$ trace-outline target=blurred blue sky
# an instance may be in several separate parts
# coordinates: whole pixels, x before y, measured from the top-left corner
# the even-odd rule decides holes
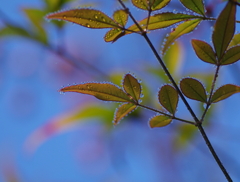
[[[147,123],[148,119],[153,113],[148,111],[142,116],[146,123],[135,121],[133,117],[122,121],[119,125],[108,130],[95,118],[86,120],[73,128],[51,136],[45,141],[33,152],[29,152],[26,147],[26,141],[32,133],[46,124],[59,118],[64,117],[77,108],[83,108],[89,104],[97,104],[103,107],[116,108],[116,104],[97,101],[89,96],[72,93],[61,94],[57,91],[64,86],[71,84],[89,81],[108,81],[105,75],[117,73],[121,74],[130,72],[135,73],[137,77],[156,91],[164,83],[146,74],[145,69],[148,64],[156,68],[160,67],[144,41],[136,35],[129,35],[122,38],[113,44],[104,42],[103,37],[106,30],[91,30],[69,23],[64,29],[64,35],[58,34],[49,21],[45,27],[53,45],[57,45],[60,41],[64,50],[74,57],[83,59],[98,68],[103,74],[99,76],[99,73],[92,69],[77,69],[55,55],[38,43],[19,37],[0,38],[0,126],[1,130],[0,135],[0,182],[7,182],[6,175],[15,176],[21,182],[155,182],[163,181],[168,182],[214,181],[225,182],[223,175],[213,159],[199,134],[187,145],[186,149],[175,151],[173,143],[176,133],[176,122],[167,127],[156,129],[150,129]],[[238,156],[240,151],[239,143],[240,135],[239,95],[235,95],[217,105],[217,110],[212,117],[212,124],[205,130],[235,182],[240,179],[240,160]],[[180,39],[181,44],[185,46],[183,50],[183,59],[184,67],[179,71],[182,76],[199,72],[205,72],[205,74],[214,70],[214,66],[199,61],[194,54],[189,42],[192,37],[201,39],[210,42],[209,22],[203,22],[195,32]],[[44,3],[40,0],[17,0],[11,1],[2,0],[0,10],[4,12],[13,22],[24,27],[29,27],[30,23],[21,9],[28,7],[42,8]],[[229,83],[240,84],[239,77],[239,63],[221,69],[218,85]],[[110,15],[115,10],[120,8],[114,1],[96,1],[99,8]],[[167,30],[154,31],[150,36],[154,44],[158,47]],[[92,2],[91,0],[76,1],[65,8],[76,7],[78,4]],[[130,5],[131,10],[141,18],[143,12]],[[185,109],[179,108],[178,114],[189,117]],[[224,4],[216,6],[215,17],[223,5]],[[180,7],[173,2],[169,9]],[[239,24],[236,30],[240,30]],[[195,106],[195,102],[189,102]],[[0,16],[0,27],[2,25]],[[240,19],[239,12],[237,18]],[[231,73],[235,71],[235,76]],[[216,0],[211,2],[220,2]]]

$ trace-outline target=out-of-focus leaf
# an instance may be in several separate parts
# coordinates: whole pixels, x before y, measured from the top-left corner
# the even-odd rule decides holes
[[[217,19],[215,24],[214,29],[212,36],[213,46],[214,44],[215,51],[219,60],[221,59],[229,44],[233,37],[235,31],[236,11],[236,4],[231,1],[228,1],[227,5],[225,7],[222,11]]]
[[[126,103],[122,104],[119,108],[116,109],[115,113],[114,122],[113,120],[115,126],[116,125],[117,125],[123,117],[124,117],[130,113],[134,110],[135,110],[137,106],[131,103]]]
[[[94,117],[103,122],[108,129],[111,128],[112,124],[113,123],[111,123],[113,110],[108,107],[104,107],[103,105],[99,105],[93,104],[95,105],[88,104],[90,105],[84,105],[84,107],[78,108],[76,110],[62,114],[53,118],[47,122],[42,126],[38,128],[31,134],[30,134],[25,143],[25,147],[29,152],[33,152],[34,151],[45,141],[54,135],[66,131],[80,123],[86,120]]]
[[[75,0],[44,0],[48,10],[53,11],[59,10],[59,9],[63,8],[64,5],[69,2],[73,1]]]
[[[233,47],[226,51],[226,53],[224,54],[222,59],[220,63],[222,65],[226,65],[234,63],[238,61],[239,59],[240,61],[240,46],[237,46]]]
[[[194,49],[196,54],[199,58],[200,59],[205,62],[212,64],[215,64],[216,66],[217,62],[216,57],[212,47],[207,43],[203,41],[194,39],[192,41],[192,45]]]
[[[170,1],[171,0],[132,0],[133,5],[141,9],[146,10],[150,10],[152,11],[161,9],[167,5]]]
[[[235,46],[240,45],[240,33],[236,34],[235,34],[232,39],[228,47],[229,48]]]
[[[173,45],[168,49],[163,57],[164,62],[166,65],[169,71],[172,75],[178,75],[176,74],[180,71],[182,64],[183,60],[183,56],[185,49],[184,51],[184,46],[182,45],[180,41],[176,41],[174,45]],[[164,76],[166,75],[164,74],[163,74]]]
[[[124,27],[126,24],[128,20],[128,13],[126,11],[122,10],[118,10],[114,12],[113,16],[114,20],[122,26]]]
[[[52,13],[46,16],[47,19],[56,19],[63,20],[75,23],[88,28],[100,29],[103,28],[121,28],[117,22],[116,22],[112,19],[102,12],[98,10],[90,9],[73,9],[71,10],[58,12]]]
[[[205,15],[205,11],[203,1],[201,0],[180,0],[181,3],[187,8],[199,14],[204,15]]]
[[[150,119],[149,124],[151,128],[160,127],[166,126],[170,124],[172,122],[172,118],[164,115],[157,115]]]
[[[45,17],[45,12],[39,9],[26,9],[28,8],[24,9],[24,11],[31,22],[34,26],[34,27],[37,31],[37,34],[36,32],[39,41],[43,42],[44,43],[48,42],[47,41],[47,36],[45,30],[42,25],[43,21],[42,22],[44,15]]]
[[[14,35],[21,36],[28,38],[31,38],[32,36],[29,32],[22,28],[17,26],[9,25],[5,27],[4,26],[1,30],[0,28],[0,36],[10,36]]]
[[[195,100],[202,102],[207,103],[207,97],[205,89],[201,82],[198,81],[198,80],[191,78],[183,78],[180,83],[180,87],[184,95],[189,98]]]
[[[130,95],[129,96],[133,98],[137,103],[140,98],[141,92],[141,86],[137,79],[130,74],[126,74],[123,80],[123,87],[126,93]]]
[[[158,97],[159,101],[164,108],[172,114],[174,115],[176,111],[177,106],[179,98],[177,91],[172,86],[168,85],[163,85],[165,86],[162,86],[159,92]]]
[[[166,13],[161,13],[150,16],[149,20],[148,22],[148,18],[146,18],[140,21],[139,24],[143,29],[148,28],[148,30],[153,30],[158,29],[165,28],[182,21],[192,19],[201,18],[201,17],[193,15],[190,15],[178,13],[164,12]],[[140,31],[138,27],[135,24],[131,26],[128,29],[132,31]],[[131,33],[133,32],[129,32],[127,33]],[[148,27],[147,25],[148,23]]]
[[[212,96],[211,101],[211,103],[215,103],[225,99],[236,93],[239,93],[240,91],[240,86],[238,86],[230,84],[225,84],[227,85],[224,85],[216,90]]]
[[[166,43],[165,41],[164,46],[162,50],[162,54],[164,55],[166,51],[173,42],[181,36],[188,33],[192,32],[198,25],[201,21],[201,19],[196,19],[192,20],[186,21],[177,26],[174,31],[172,31],[166,39]]]
[[[64,92],[76,92],[84,94],[92,95],[96,97],[98,99],[106,101],[126,102],[133,102],[133,100],[122,90],[115,85],[108,83],[86,83],[84,84],[74,85],[63,88],[59,91]]]
[[[112,43],[116,41],[120,38],[126,34],[126,32],[121,30],[120,28],[114,28],[110,30],[105,34],[104,39],[106,42],[112,42]]]

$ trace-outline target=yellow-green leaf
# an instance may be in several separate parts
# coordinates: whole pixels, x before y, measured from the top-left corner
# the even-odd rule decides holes
[[[112,19],[102,12],[98,10],[90,9],[73,9],[71,10],[58,12],[52,13],[46,16],[47,19],[56,19],[63,20],[75,23],[83,26],[89,28],[101,29],[102,28],[121,28],[117,22],[116,22]]]
[[[181,80],[180,85],[181,90],[185,96],[191,99],[206,103],[207,103],[207,97],[205,89],[201,82],[198,81],[198,80],[191,78],[185,78]]]
[[[141,86],[137,79],[130,74],[126,74],[123,80],[123,87],[126,93],[130,95],[129,96],[135,101],[138,102],[139,98],[140,100],[141,90]]]
[[[126,102],[133,102],[133,100],[122,90],[115,85],[108,83],[83,83],[85,84],[74,85],[63,88],[59,91],[64,92],[76,92],[84,94],[92,95],[101,100],[107,101]]]
[[[211,103],[215,103],[225,99],[236,93],[239,93],[240,91],[240,87],[235,85],[229,84],[225,84],[227,85],[224,85],[216,90],[214,93],[211,98]]]
[[[222,11],[217,19],[215,24],[214,29],[212,36],[213,46],[214,44],[215,51],[219,60],[221,59],[229,44],[233,37],[235,31],[236,11],[236,4],[229,0],[226,6]]]
[[[194,49],[196,54],[199,58],[200,59],[205,62],[212,64],[215,64],[216,66],[217,62],[216,57],[212,47],[207,43],[203,41],[194,39],[192,41],[192,45]]]
[[[232,39],[228,47],[228,48],[238,45],[240,45],[240,33],[236,34],[235,34]]]
[[[172,118],[164,115],[157,115],[150,119],[149,124],[151,128],[160,127],[166,126],[170,124],[172,122]]]
[[[148,22],[148,18],[146,18],[140,21],[139,24],[144,30],[147,26],[148,28],[148,30],[152,30],[164,28],[168,27],[172,25],[180,22],[186,20],[199,18],[199,16],[183,14],[179,13],[164,12],[166,13],[161,13],[150,16],[149,20]],[[132,31],[140,31],[138,27],[135,24],[131,26],[128,29]],[[129,32],[127,33],[131,33],[133,32]],[[148,27],[147,25],[148,23]]]
[[[181,3],[187,8],[199,14],[204,15],[205,15],[205,11],[203,1],[201,0],[180,0]]]
[[[174,115],[176,111],[177,106],[179,98],[177,91],[172,86],[168,85],[163,85],[165,86],[162,86],[159,92],[158,97],[159,101],[164,108],[172,114]]]
[[[126,34],[124,30],[123,32],[120,28],[114,28],[110,30],[105,34],[104,39],[106,42],[114,42]]]
[[[131,103],[126,103],[122,104],[119,108],[116,109],[115,113],[114,122],[113,120],[114,125],[117,125],[123,117],[124,117],[130,113],[134,110],[135,110],[137,106]]]
[[[159,10],[166,6],[171,0],[148,0],[149,2],[149,6],[150,6],[152,11]]]
[[[132,0],[132,4],[137,7],[144,10],[148,10],[148,5],[149,7],[147,0]]]
[[[113,16],[114,20],[124,27],[126,24],[128,20],[128,13],[126,11],[122,10],[118,10],[114,12]]]
[[[240,46],[237,46],[233,47],[228,50],[227,51],[223,56],[222,60],[220,62],[221,65],[226,65],[234,63],[240,60]]]
[[[162,50],[162,54],[165,54],[166,51],[176,39],[183,35],[191,32],[198,26],[201,21],[201,19],[196,19],[192,20],[186,21],[177,26],[174,31],[172,31],[166,39],[166,41]]]

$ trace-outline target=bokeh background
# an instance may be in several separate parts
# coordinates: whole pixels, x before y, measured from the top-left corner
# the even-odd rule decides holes
[[[69,23],[54,21],[49,22],[44,19],[45,15],[54,11],[79,7],[91,7],[99,9],[111,16],[114,11],[121,8],[116,0],[16,0],[12,1],[2,0],[0,10],[0,129],[0,182],[158,182],[227,181],[209,152],[199,132],[193,127],[183,123],[175,121],[167,127],[150,129],[148,121],[155,113],[139,108],[121,121],[116,127],[112,125],[115,109],[119,104],[99,101],[90,96],[73,93],[60,94],[58,89],[68,85],[90,81],[110,81],[119,85],[125,73],[132,73],[143,82],[143,103],[152,107],[162,109],[157,100],[157,93],[161,85],[169,82],[143,38],[138,35],[127,35],[113,44],[104,42],[103,38],[106,30],[93,30]],[[237,94],[213,106],[206,118],[204,127],[218,154],[234,181],[240,181],[240,131],[240,117],[239,106],[240,96]],[[209,88],[215,67],[211,65],[200,61],[194,54],[189,40],[195,38],[211,42],[211,33],[214,22],[207,21],[202,23],[194,32],[179,39],[169,50],[164,58],[172,73],[177,81],[186,76],[194,76],[200,80]],[[217,82],[218,86],[228,83],[240,84],[239,69],[239,62],[222,68]],[[225,3],[218,0],[205,1],[209,16],[217,17]],[[159,51],[164,37],[172,28],[152,32],[149,36]],[[173,0],[163,11],[187,11],[177,0]],[[145,12],[137,9],[127,1],[127,5],[139,21],[146,16]],[[192,120],[184,105],[180,101],[177,116]],[[188,100],[199,117],[204,109],[202,104]],[[238,11],[236,19],[240,20],[240,15]],[[236,28],[239,32],[239,23]],[[133,24],[130,20],[128,25]]]

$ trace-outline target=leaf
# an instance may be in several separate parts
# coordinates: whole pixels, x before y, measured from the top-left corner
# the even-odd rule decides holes
[[[205,11],[203,1],[201,0],[180,0],[181,3],[187,8],[199,14],[204,15],[205,15]]]
[[[167,5],[170,1],[171,0],[132,0],[133,5],[141,9],[146,10],[150,10],[152,11],[161,9]]]
[[[126,93],[130,95],[129,96],[133,98],[134,101],[138,102],[139,98],[140,100],[141,90],[141,86],[137,79],[130,74],[126,74],[123,80],[123,87]]]
[[[133,100],[122,90],[116,86],[112,84],[108,83],[84,83],[86,84],[82,84],[70,86],[63,88],[59,91],[64,92],[76,92],[84,94],[92,95],[96,97],[98,99],[106,101],[126,102],[133,102]]]
[[[148,23],[148,17],[140,21],[139,24],[144,30],[147,26],[148,28],[148,30],[152,30],[164,28],[168,27],[172,25],[180,22],[186,20],[192,19],[201,18],[201,17],[193,15],[190,15],[178,13],[164,12],[166,13],[161,13],[150,16],[149,21]],[[137,26],[137,25],[133,24],[135,25],[130,26],[128,29],[132,31],[140,31]],[[133,32],[128,32],[128,34],[132,33]],[[147,25],[148,24],[148,27]]]
[[[126,34],[126,32],[121,30],[120,28],[114,28],[110,30],[105,34],[104,39],[106,42],[112,42],[112,43],[116,41],[120,38]]]
[[[228,50],[227,51],[223,56],[222,60],[220,62],[221,65],[226,65],[234,63],[240,60],[240,46],[237,46],[233,47]]]
[[[164,115],[158,115],[150,119],[149,124],[151,128],[160,127],[166,126],[170,124],[172,122],[172,118]]]
[[[102,28],[121,28],[121,26],[116,22],[112,19],[102,12],[97,10],[91,9],[72,9],[72,10],[57,12],[50,14],[45,17],[48,19],[56,19],[63,20],[75,23],[83,26],[89,28],[101,29]]]
[[[33,37],[32,36],[28,31],[23,28],[17,26],[11,25],[7,25],[7,26],[2,28],[1,30],[0,28],[0,36],[10,36],[15,35],[24,37],[29,38]]]
[[[122,10],[118,10],[114,12],[113,17],[115,21],[124,27],[126,24],[128,20],[128,13],[126,11]]]
[[[158,97],[159,101],[163,107],[167,110],[172,114],[174,115],[176,111],[177,106],[179,98],[178,93],[172,86],[168,85],[163,85],[165,86],[162,86],[159,92]]]
[[[189,98],[195,100],[202,102],[207,103],[207,97],[205,89],[203,85],[198,80],[191,78],[183,78],[180,83],[180,87],[184,95]]]
[[[239,34],[235,34],[232,39],[228,47],[228,48],[238,45],[240,45],[240,32]]]
[[[181,36],[188,33],[192,32],[198,25],[201,21],[201,19],[196,19],[192,20],[186,21],[177,26],[174,31],[172,31],[166,39],[166,41],[162,50],[162,54],[164,55],[169,46],[177,39]]]
[[[229,84],[225,84],[227,85],[224,85],[216,90],[214,93],[211,98],[211,103],[215,103],[225,99],[236,93],[239,93],[240,91],[240,87],[235,85]]]
[[[212,47],[207,43],[203,41],[194,39],[192,41],[192,45],[196,54],[199,58],[200,59],[205,62],[212,64],[215,64],[216,66],[217,62],[216,57]]]
[[[233,37],[235,31],[236,11],[236,4],[230,1],[229,0],[227,4],[225,7],[222,11],[217,19],[215,24],[214,29],[212,36],[213,46],[214,44],[215,51],[219,60],[221,59],[228,46],[230,42]]]
[[[130,113],[134,110],[135,110],[137,106],[131,103],[126,103],[122,104],[119,108],[116,109],[115,114],[114,121],[114,125],[117,125],[123,117],[124,117]]]

